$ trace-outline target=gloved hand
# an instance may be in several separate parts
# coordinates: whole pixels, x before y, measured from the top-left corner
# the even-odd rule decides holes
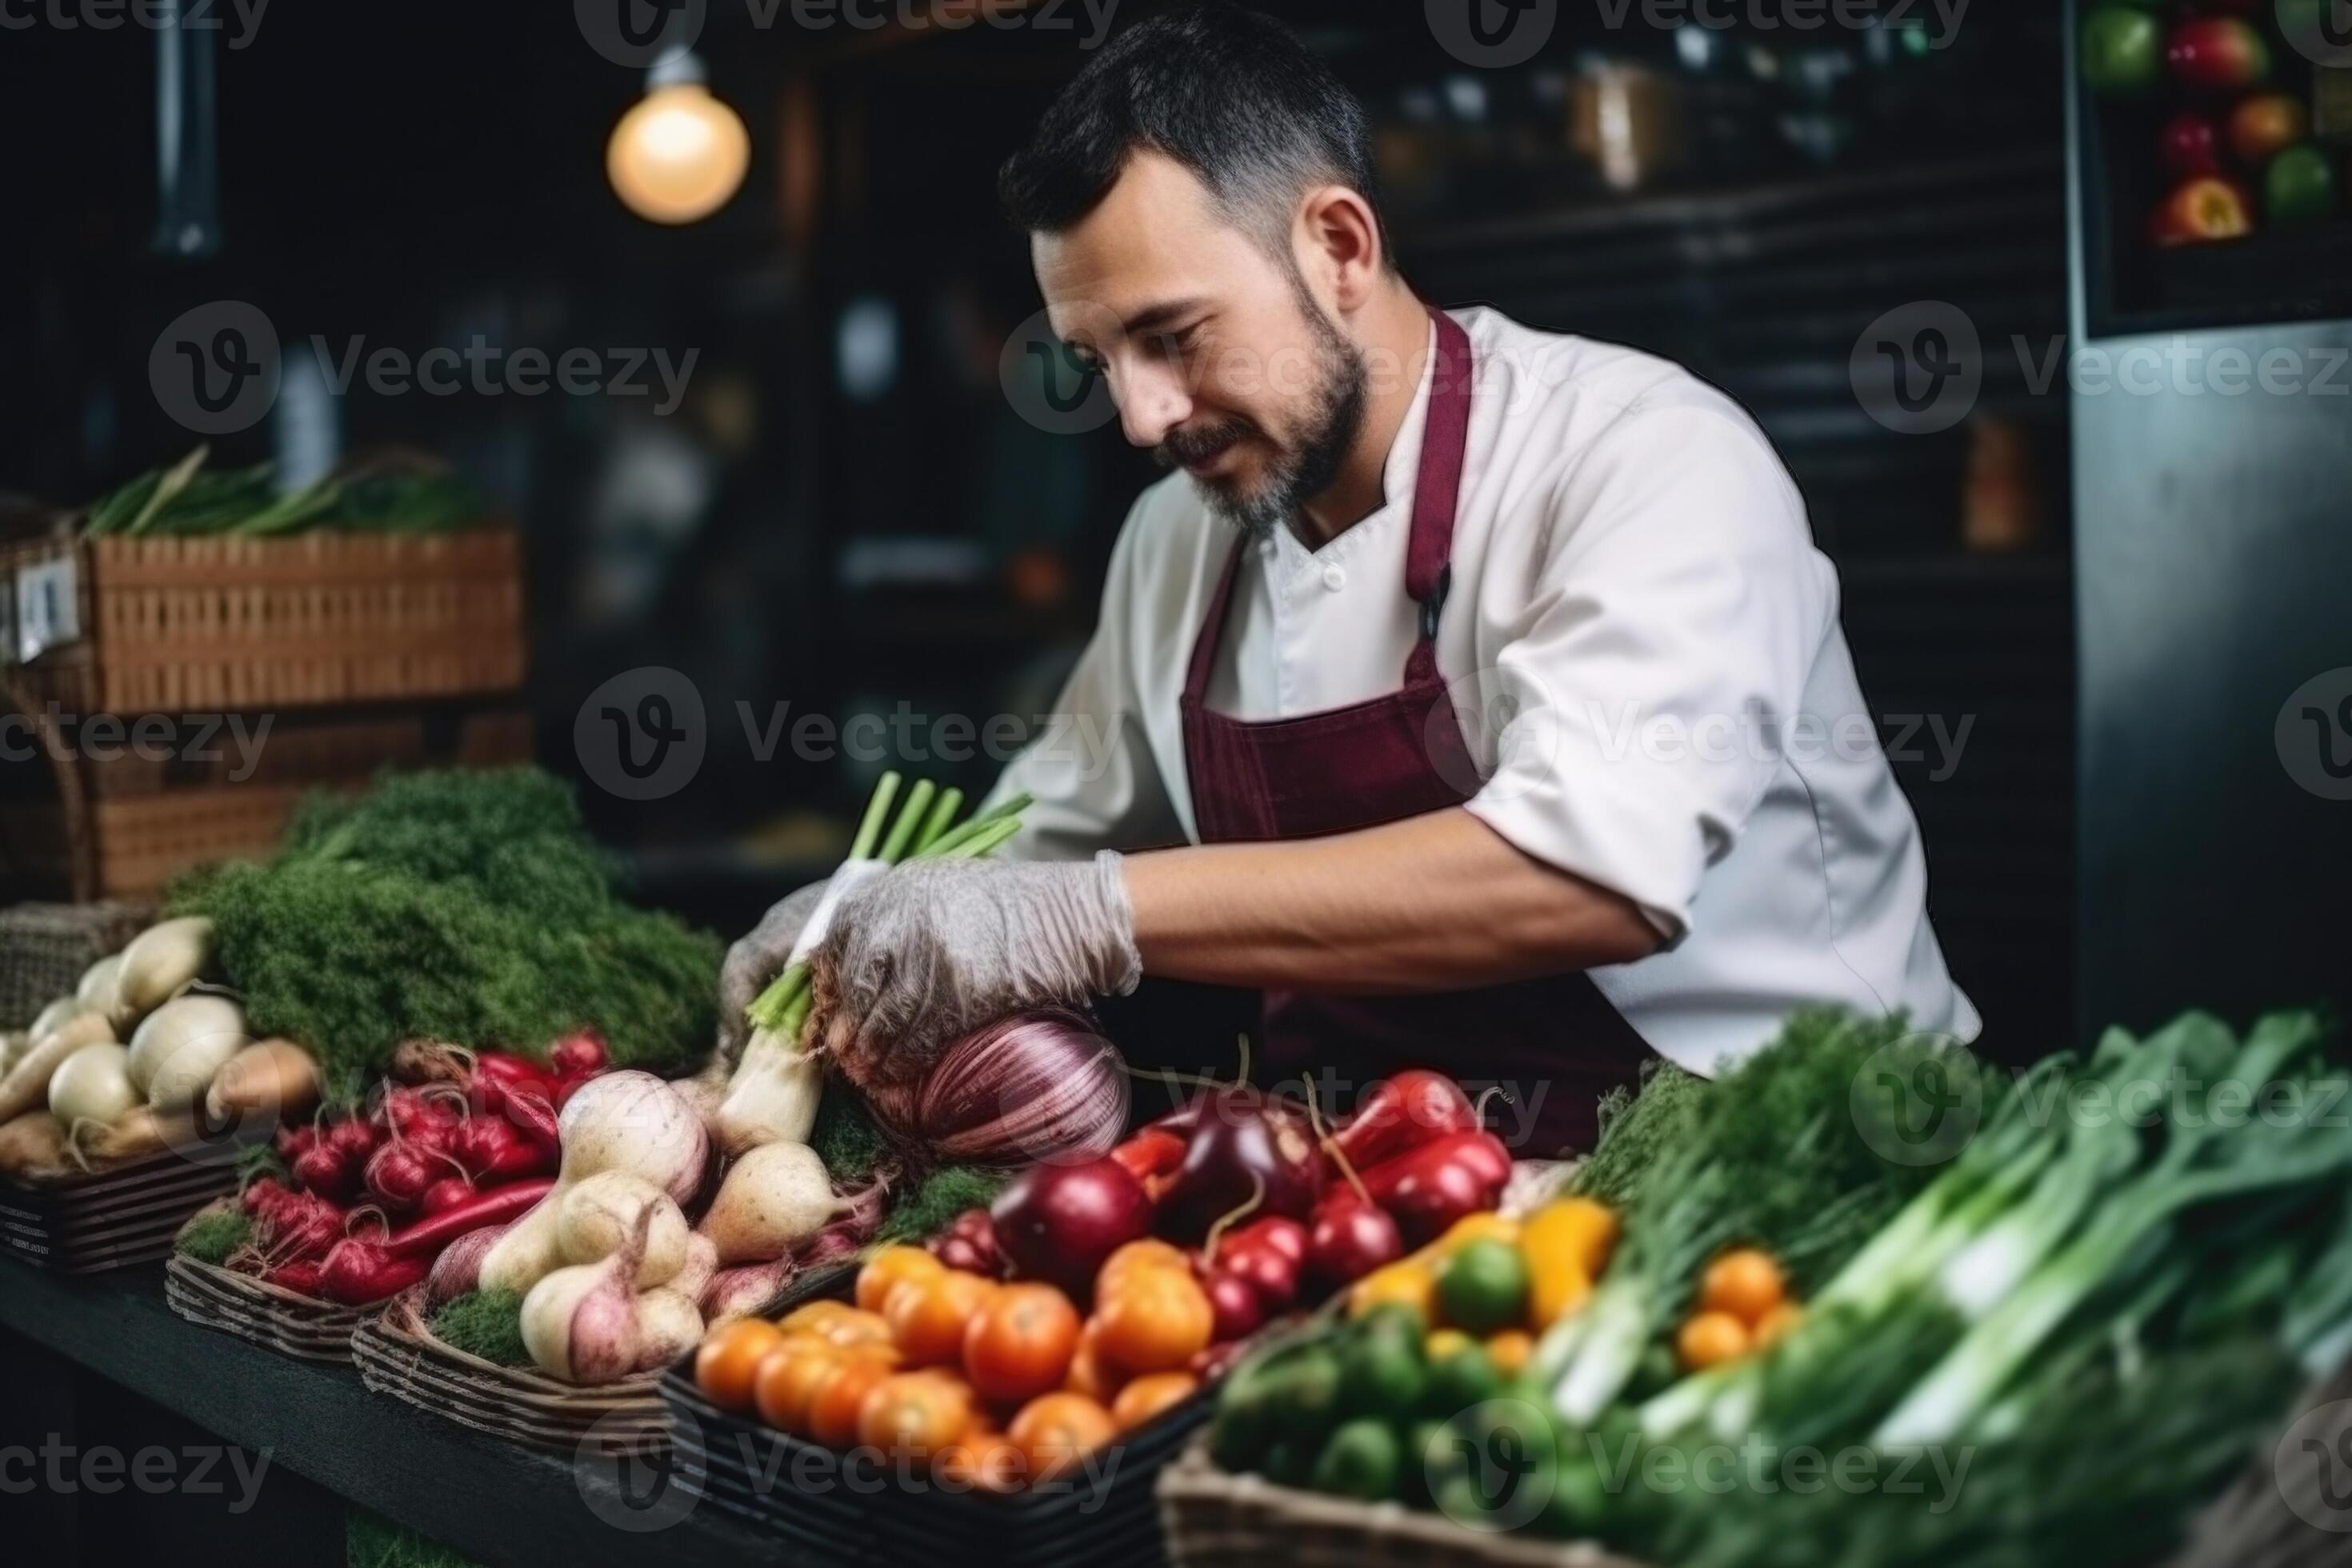
[[[844,899],[810,961],[814,1004],[809,1036],[861,1087],[910,1083],[929,1068],[955,1039],[1010,1014],[1046,1005],[1081,1005],[1093,995],[1133,991],[1142,973],[1132,930],[1132,911],[1118,855],[1107,850],[1087,863],[1027,863],[952,859],[912,862],[894,868]]]
[[[773,905],[750,932],[730,946],[720,973],[718,1045],[723,1058],[732,1066],[751,1029],[744,1015],[751,1002],[781,973],[808,919],[821,900],[830,879],[805,885]]]

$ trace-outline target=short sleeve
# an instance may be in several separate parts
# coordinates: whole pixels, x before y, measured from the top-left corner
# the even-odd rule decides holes
[[[999,852],[1006,858],[1031,860],[1083,860],[1101,849],[1137,849],[1181,841],[1182,832],[1149,742],[1131,664],[1129,633],[1136,615],[1136,546],[1144,502],[1139,500],[1122,527],[1107,574],[1097,626],[1055,701],[1054,721],[1007,764],[981,809],[1024,791],[1033,796],[1021,832]]]
[[[1812,660],[1833,612],[1833,578],[1812,545],[1797,490],[1759,432],[1727,410],[1676,405],[1626,412],[1562,473],[1531,561],[1532,597],[1480,682],[1482,709],[1497,717],[1493,770],[1467,808],[1525,853],[1632,900],[1672,942],[1686,931],[1703,872],[1729,849],[1779,769],[1772,739],[1800,707]]]

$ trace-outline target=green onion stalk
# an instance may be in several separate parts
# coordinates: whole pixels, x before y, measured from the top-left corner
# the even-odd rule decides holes
[[[982,858],[992,853],[1018,832],[1021,814],[1034,800],[1027,793],[1017,794],[955,826],[951,826],[965,799],[960,788],[937,789],[929,779],[916,780],[900,803],[901,776],[894,771],[883,773],[863,816],[845,864],[869,859],[887,867],[913,860]],[[790,964],[746,1009],[751,1025],[797,1042],[814,1002],[806,961]]]

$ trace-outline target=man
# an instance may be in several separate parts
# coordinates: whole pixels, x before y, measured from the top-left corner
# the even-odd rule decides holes
[[[1177,469],[1136,502],[1114,552],[1098,627],[1061,699],[1101,754],[1024,753],[997,786],[1036,797],[1003,861],[903,867],[843,897],[813,958],[815,1037],[860,1083],[906,1082],[955,1037],[1009,1010],[1130,990],[1143,974],[1264,990],[1270,1064],[1355,1087],[1408,1062],[1516,1087],[1539,1152],[1591,1142],[1594,1101],[1655,1052],[1702,1073],[1763,1043],[1802,1004],[1908,1010],[1916,1026],[1972,1037],[1979,1020],[1948,975],[1925,913],[1925,860],[1914,820],[1877,748],[1838,623],[1834,572],[1811,545],[1801,498],[1759,432],[1732,402],[1671,364],[1623,349],[1529,331],[1488,310],[1433,312],[1396,271],[1378,205],[1365,114],[1324,67],[1272,20],[1220,4],[1163,16],[1125,32],[1087,63],[1001,176],[1058,335],[1106,378],[1128,437]],[[809,889],[781,904],[730,956],[727,1016],[780,965],[817,896]]]

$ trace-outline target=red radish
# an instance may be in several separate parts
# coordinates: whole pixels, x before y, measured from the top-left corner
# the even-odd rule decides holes
[[[592,1030],[582,1030],[553,1042],[548,1053],[548,1068],[558,1079],[583,1078],[603,1070],[609,1065],[609,1054],[600,1036]]]
[[[416,1138],[429,1130],[453,1127],[460,1120],[457,1109],[449,1102],[446,1091],[437,1092],[396,1085],[385,1090],[377,1108],[383,1121],[396,1138]]]
[[[552,1173],[553,1163],[541,1148],[509,1122],[488,1116],[470,1118],[451,1133],[449,1152],[467,1173],[478,1178],[507,1179]]]
[[[378,1130],[364,1118],[352,1116],[332,1124],[321,1136],[320,1143],[359,1162],[373,1153],[383,1140]]]
[[[1116,1247],[1147,1235],[1152,1227],[1152,1209],[1139,1180],[1124,1166],[1108,1156],[1083,1164],[1035,1164],[1017,1176],[992,1205],[992,1228],[998,1247],[1023,1277],[1053,1282],[1079,1300],[1085,1298],[1100,1266]]]
[[[552,1079],[541,1066],[517,1055],[498,1051],[483,1051],[476,1058],[470,1083],[470,1095],[478,1110],[489,1112],[503,1110],[509,1097],[519,1093],[532,1096],[542,1101],[551,1101],[554,1089]]]
[[[282,1162],[290,1163],[317,1143],[320,1134],[317,1126],[308,1123],[280,1127],[274,1139],[274,1148]]]
[[[554,1186],[551,1177],[514,1183],[482,1193],[467,1192],[462,1203],[436,1213],[432,1212],[388,1237],[384,1245],[394,1258],[432,1257],[473,1233],[490,1226],[501,1226],[528,1211]]]
[[[562,1151],[561,1124],[556,1110],[550,1099],[533,1091],[520,1090],[508,1094],[502,1104],[502,1112],[508,1121],[520,1130],[531,1145],[551,1159],[560,1162]],[[581,1080],[583,1086],[593,1080]]]
[[[424,1279],[428,1267],[424,1259],[394,1258],[385,1247],[375,1242],[348,1238],[334,1247],[321,1264],[317,1292],[329,1300],[350,1305],[363,1305],[383,1300]]]
[[[946,1237],[938,1241],[929,1248],[940,1263],[951,1269],[985,1275],[994,1274],[994,1259],[983,1253],[974,1242],[964,1237]]]
[[[320,1294],[321,1264],[314,1259],[297,1259],[280,1264],[262,1276],[267,1282],[305,1296],[315,1297]]]
[[[446,1165],[413,1143],[397,1141],[379,1149],[367,1163],[364,1179],[367,1190],[390,1208],[404,1213],[415,1210],[420,1204],[426,1189],[449,1170]]]
[[[1240,1338],[1255,1331],[1263,1323],[1265,1315],[1257,1290],[1251,1282],[1235,1274],[1213,1268],[1201,1283],[1213,1310],[1213,1342],[1223,1342]]]
[[[475,1197],[476,1190],[470,1180],[461,1175],[448,1175],[437,1179],[425,1189],[417,1205],[420,1214],[428,1216],[443,1214],[467,1203]]]
[[[321,1141],[295,1159],[289,1168],[293,1180],[309,1192],[341,1200],[353,1196],[357,1189],[360,1162],[329,1142]]]

